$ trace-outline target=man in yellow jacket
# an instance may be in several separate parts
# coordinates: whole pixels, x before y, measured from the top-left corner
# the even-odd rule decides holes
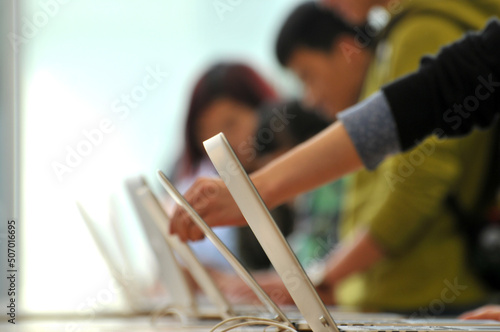
[[[448,195],[456,196],[465,210],[472,210],[483,180],[482,175],[489,162],[492,135],[491,131],[477,132],[466,138],[446,141],[430,138],[414,149],[400,156],[389,159],[372,172],[360,171],[352,179],[341,231],[350,251],[336,252],[330,259],[326,283],[336,286],[337,303],[355,305],[367,310],[395,311],[423,315],[453,314],[471,308],[484,301],[487,294],[467,264],[464,239],[457,228],[457,220],[445,202]],[[461,37],[466,30],[482,29],[489,16],[500,13],[499,1],[443,1],[414,0],[401,2],[377,45],[374,59],[369,67],[362,93],[362,99],[376,91],[383,85],[416,69],[422,56],[436,53],[441,46]],[[347,254],[361,250],[359,255],[361,262],[353,263],[345,259]]]

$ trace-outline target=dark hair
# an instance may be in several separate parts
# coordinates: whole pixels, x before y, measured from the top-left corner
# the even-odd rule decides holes
[[[331,123],[313,110],[304,108],[299,101],[286,101],[288,102],[268,103],[262,106],[259,110],[259,125],[256,133],[255,144],[257,155],[261,157],[267,154],[275,152],[281,149],[290,149],[308,139],[328,126]],[[248,227],[241,227],[237,229],[238,243],[238,252],[240,257],[246,265],[253,269],[264,269],[269,267],[270,263],[254,235]],[[290,235],[294,228],[294,211],[288,205],[284,204],[272,210],[271,213],[277,224],[284,236]],[[284,112],[287,116],[286,123],[277,123]],[[269,134],[271,130],[273,133]]]
[[[257,152],[259,156],[274,152],[280,149],[289,149],[307,140],[327,127],[332,123],[318,113],[318,111],[304,107],[300,101],[289,101],[279,103],[269,103],[263,106],[259,111],[259,123],[256,135],[256,142]],[[281,130],[273,132],[273,139],[269,139],[268,135],[259,135],[259,132],[263,133],[267,132],[276,125],[277,112],[280,113],[284,112],[292,118],[286,123]]]
[[[276,54],[281,65],[286,66],[291,57],[293,52],[299,47],[305,47],[328,52],[338,37],[343,34],[355,35],[355,31],[352,26],[345,21],[337,14],[332,10],[321,5],[316,2],[311,1],[300,5],[288,16],[279,33],[276,43]]]
[[[277,95],[273,88],[258,74],[253,69],[246,65],[241,63],[219,63],[212,66],[208,71],[203,74],[196,84],[191,95],[185,129],[185,146],[183,155],[180,162],[177,166],[182,168],[175,172],[176,175],[185,176],[191,174],[195,171],[203,157],[204,153],[200,148],[196,136],[196,123],[200,116],[214,100],[221,98],[228,98],[246,105],[255,110],[264,102],[268,102],[277,99]]]

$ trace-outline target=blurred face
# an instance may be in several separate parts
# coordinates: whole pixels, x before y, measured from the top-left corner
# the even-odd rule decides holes
[[[349,21],[353,23],[358,24],[365,22],[369,11],[373,6],[378,5],[383,5],[385,1],[381,0],[322,0],[323,3],[339,12],[344,17]]]
[[[355,57],[349,57],[345,56],[340,47],[334,47],[328,52],[302,47],[294,51],[287,65],[300,79],[304,85],[304,103],[308,106],[317,108],[330,118],[335,120],[335,115],[346,108],[355,104],[358,100],[370,57],[368,51],[361,50]]]
[[[204,150],[202,146],[203,141],[221,132],[223,132],[230,143],[233,147],[244,167],[248,167],[244,162],[249,158],[244,158],[240,155],[237,148],[241,143],[249,140],[254,135],[258,125],[258,115],[253,109],[246,105],[229,98],[219,98],[212,102],[206,109],[202,111],[200,116],[197,122],[196,129],[198,141],[202,150]]]

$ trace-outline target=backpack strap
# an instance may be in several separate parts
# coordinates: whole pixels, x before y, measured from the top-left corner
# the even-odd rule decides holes
[[[398,14],[393,17],[385,27],[378,35],[375,40],[375,47],[381,42],[387,39],[395,27],[397,27],[404,19],[408,17],[427,16],[432,16],[445,19],[461,29],[464,33],[473,30],[477,30],[477,27],[473,26],[467,22],[464,21],[449,13],[435,10],[431,9],[423,9],[414,8],[405,10]]]

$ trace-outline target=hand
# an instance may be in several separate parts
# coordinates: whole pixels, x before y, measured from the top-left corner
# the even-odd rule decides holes
[[[335,289],[334,285],[321,285],[316,287],[316,291],[326,306],[327,305],[335,305],[337,304],[335,294]]]
[[[275,273],[271,273],[267,272],[256,276],[256,280],[263,289],[276,304],[282,305],[293,304],[294,302],[292,298],[280,277]]]
[[[285,304],[293,304],[293,301],[282,281],[277,274],[268,272],[263,272],[259,273],[255,273],[254,276],[257,282],[261,287],[269,296],[274,302],[280,305]],[[223,288],[228,297],[240,303],[254,303],[259,301],[256,295],[239,277],[238,279],[226,284]]]
[[[500,305],[486,305],[475,310],[467,312],[458,317],[461,319],[471,320],[474,319],[488,319],[500,321]]]
[[[246,222],[236,204],[222,180],[209,178],[199,178],[191,187],[184,196],[187,201],[210,227],[226,225],[245,225]],[[170,234],[177,234],[182,241],[190,240],[194,241],[202,239],[204,236],[202,231],[196,226],[187,213],[181,207],[177,206],[174,212],[170,225]]]
[[[223,293],[229,298],[231,302],[248,304],[261,303],[257,296],[249,286],[237,275],[233,273],[228,273],[212,269],[210,271],[211,275]],[[283,283],[277,274],[268,272],[257,272],[252,274],[256,281],[275,303],[280,304],[293,304],[292,299]]]
[[[232,273],[227,273],[211,269],[210,272],[212,276],[223,293],[229,298],[231,302],[240,303],[255,303],[259,301],[255,294],[240,277]],[[293,300],[279,276],[275,273],[265,272],[255,273],[254,276],[256,280],[261,287],[275,303],[281,305],[294,304]],[[327,306],[335,304],[334,291],[333,286],[321,286],[316,289],[321,298]]]

